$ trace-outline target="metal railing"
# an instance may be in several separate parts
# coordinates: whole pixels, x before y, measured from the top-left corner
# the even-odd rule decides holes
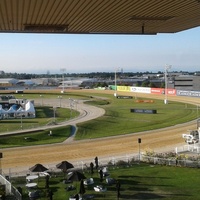
[[[142,159],[142,161],[148,163],[156,165],[156,164],[160,165],[175,166],[188,167],[199,168],[200,166],[200,161],[198,160],[179,159],[173,158],[162,158],[158,157],[144,156],[143,154]]]
[[[14,196],[16,200],[22,200],[22,196],[17,189],[13,186],[12,185],[4,176],[0,175],[0,183],[3,185],[5,185],[5,195],[12,195]]]

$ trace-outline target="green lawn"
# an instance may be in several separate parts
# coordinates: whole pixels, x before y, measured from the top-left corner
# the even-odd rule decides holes
[[[24,134],[19,134],[11,136],[2,136],[0,140],[0,147],[3,148],[7,148],[23,146],[27,146],[38,145],[47,144],[58,143],[62,142],[68,138],[70,136],[71,132],[71,126],[63,126],[65,127],[61,127],[52,129],[48,129],[43,131],[39,131],[31,132]],[[49,135],[50,131],[52,132],[52,135]]]
[[[193,168],[171,167],[166,166],[152,165],[141,163],[139,164],[135,163],[131,165],[121,166],[110,166],[109,169],[110,177],[114,178],[119,180],[121,184],[121,199],[153,199],[180,200],[199,199],[199,181],[200,177],[199,170]],[[85,187],[86,191],[85,195],[93,195],[95,200],[105,199],[110,200],[116,199],[116,189],[115,185],[108,186],[105,180],[101,183],[99,179],[99,175],[96,170],[92,177],[94,178],[95,185]],[[66,191],[66,188],[70,185],[62,183],[64,177],[62,173],[61,173],[56,175],[54,173],[50,179],[50,188],[54,193],[53,199],[59,200],[68,199],[70,195],[78,193],[79,189],[79,182],[74,182],[73,184],[76,188],[76,190],[70,191]],[[12,182],[17,188],[20,184],[23,190],[23,199],[27,200],[27,192],[24,186],[25,184],[25,177],[11,180]],[[38,188],[41,192],[42,197],[39,199],[45,200],[45,181],[41,177],[38,181]],[[104,198],[102,193],[95,192],[93,188],[96,185],[102,185],[106,187],[107,191]],[[84,175],[88,178],[91,177],[90,171],[84,171]]]
[[[53,124],[54,122],[58,123],[64,121],[69,120],[71,115],[70,113],[70,109],[64,108],[57,108],[55,112],[55,118],[54,115],[54,111],[52,107],[46,106],[37,106],[35,107],[36,113],[36,118],[32,118],[30,119],[26,118],[12,119],[6,119],[0,120],[1,127],[0,132],[1,133],[7,132],[24,129],[36,128],[39,127]],[[73,117],[77,116],[78,114],[78,112],[74,110],[73,113]]]
[[[133,99],[118,99],[111,97],[107,100],[94,99],[87,103],[101,107],[106,110],[106,114],[104,116],[94,120],[78,124],[78,132],[75,139],[97,138],[125,134],[162,128],[179,124],[196,119],[197,113],[196,106],[177,102],[170,102],[166,105],[160,100],[154,100],[154,103],[138,103]],[[147,114],[135,113],[129,111],[134,108],[156,110],[157,110],[157,114]]]

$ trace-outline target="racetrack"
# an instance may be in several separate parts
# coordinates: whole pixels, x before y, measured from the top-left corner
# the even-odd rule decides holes
[[[77,141],[65,142],[61,144],[57,144],[38,146],[16,148],[6,149],[2,149],[3,157],[1,161],[3,171],[7,171],[10,167],[12,172],[16,169],[22,168],[27,169],[31,166],[37,163],[47,164],[58,163],[63,160],[69,161],[73,163],[82,160],[89,160],[93,161],[95,156],[102,157],[107,157],[119,155],[134,154],[138,154],[138,138],[140,137],[142,140],[141,147],[141,151],[149,149],[159,152],[174,151],[175,147],[186,144],[182,138],[182,134],[187,132],[187,130],[192,129],[196,129],[196,119],[195,121],[167,128],[131,134],[114,137],[110,137],[106,138]],[[195,98],[174,96],[168,96],[169,104],[171,100],[172,101],[177,101],[199,105],[199,98]],[[87,120],[100,116],[104,112],[98,112],[101,110],[96,110],[95,107],[90,107],[90,116]],[[137,94],[137,97],[145,97],[155,99],[164,99],[163,95]],[[98,91],[104,93],[111,93],[114,91]],[[129,95],[133,93],[121,93],[124,95]],[[78,123],[73,120],[72,124]],[[91,93],[98,92],[91,90]],[[83,110],[86,110],[87,105]],[[88,93],[90,90],[87,90]]]

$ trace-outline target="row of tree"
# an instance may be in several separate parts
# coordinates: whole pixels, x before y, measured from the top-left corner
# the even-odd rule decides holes
[[[62,78],[63,74],[66,77],[70,77],[95,78],[110,79],[114,79],[115,75],[115,73],[113,72],[99,72],[81,73],[73,73],[55,74],[50,74],[49,72],[45,74],[35,74],[29,73],[31,74],[23,73],[7,73],[3,71],[1,71],[0,74],[0,78],[10,78],[21,79],[25,79],[44,78]],[[144,75],[145,74],[162,74],[162,72],[160,72],[154,73],[146,71],[147,72],[135,72],[137,73],[131,72],[117,72],[117,76],[123,78],[128,78],[136,76],[140,77]]]

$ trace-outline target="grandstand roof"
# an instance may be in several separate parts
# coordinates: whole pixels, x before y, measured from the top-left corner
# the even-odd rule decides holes
[[[84,34],[145,34],[170,33],[174,33],[200,26],[200,0],[140,0],[66,0],[0,0],[0,32],[39,33],[62,33],[67,34],[71,33]]]

